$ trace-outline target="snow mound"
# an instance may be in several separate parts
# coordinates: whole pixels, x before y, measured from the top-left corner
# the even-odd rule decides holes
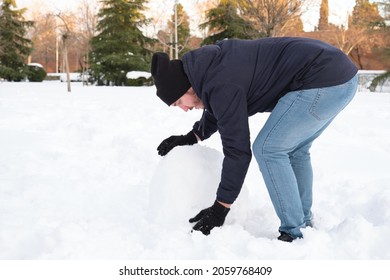
[[[38,63],[30,63],[26,65],[31,66],[42,68],[44,68],[42,64]]]
[[[166,156],[161,160],[151,181],[150,190],[148,215],[150,220],[158,224],[162,224],[168,227],[174,227],[178,225],[189,225],[188,219],[195,216],[199,211],[212,205],[216,197],[216,193],[220,180],[223,157],[222,153],[214,149],[199,145],[194,146],[176,147]],[[243,186],[239,197],[233,206],[232,210],[227,217],[226,224],[233,219],[239,218],[244,221],[246,214],[248,207],[244,207],[249,204],[249,196],[246,187]]]
[[[129,79],[135,79],[142,78],[149,79],[151,77],[151,73],[143,71],[131,71],[126,74],[126,77]]]

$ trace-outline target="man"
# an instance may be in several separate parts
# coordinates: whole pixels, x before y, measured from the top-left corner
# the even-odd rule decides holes
[[[214,227],[222,226],[231,206],[239,194],[251,159],[250,136],[248,117],[260,112],[272,112],[253,144],[253,152],[262,174],[275,210],[280,220],[279,240],[290,242],[303,236],[300,229],[312,225],[312,190],[313,176],[309,150],[314,140],[322,133],[335,117],[352,100],[357,88],[357,68],[342,51],[321,41],[311,39],[285,37],[254,40],[226,40],[186,53],[181,60],[170,60],[165,53],[157,53],[153,56],[151,70],[157,90],[157,95],[169,106],[177,106],[184,110],[204,109],[201,120],[195,123],[192,130],[186,135],[172,136],[164,140],[158,147],[159,154],[164,156],[177,145],[191,145],[208,138],[217,131],[221,134],[224,156],[221,179],[217,192],[215,203],[210,207],[203,210],[189,221],[196,223],[192,230],[198,230],[207,236]]]

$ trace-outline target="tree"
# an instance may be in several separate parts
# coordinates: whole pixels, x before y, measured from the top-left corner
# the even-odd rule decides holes
[[[328,0],[322,0],[320,8],[320,14],[318,28],[319,31],[327,30],[329,27],[328,16],[329,18],[329,9]]]
[[[230,39],[234,38],[239,39],[251,39],[255,37],[260,37],[258,33],[253,26],[252,23],[242,18],[238,13],[238,1],[231,1],[221,0],[218,5],[218,6],[207,11],[206,16],[206,22],[201,24],[200,27],[202,30],[208,28],[210,35],[205,38],[202,44],[213,44],[218,41],[228,38]]]
[[[57,72],[58,67],[52,65],[56,65],[56,52],[57,48],[56,29],[56,20],[55,16],[51,13],[43,11],[40,9],[34,9],[31,13],[32,18],[35,23],[34,27],[31,33],[31,39],[34,45],[34,49],[31,54],[31,60],[34,62],[38,62],[43,65],[47,72]]]
[[[320,39],[325,40],[323,41],[328,41],[337,47],[345,53],[345,54],[350,55],[353,50],[362,42],[367,39],[366,29],[360,29],[349,27],[348,29],[343,26],[339,27],[334,25],[330,25],[327,32],[320,32]]]
[[[61,44],[63,63],[63,72],[66,72],[67,82],[67,92],[71,92],[70,70],[69,61],[69,48],[72,42],[74,43],[76,41],[75,26],[76,26],[75,21],[75,17],[71,14],[65,14],[60,12],[55,16],[59,19],[60,23],[58,26],[58,29],[61,40]]]
[[[149,42],[149,38],[145,37],[140,29],[141,26],[148,23],[143,13],[144,7],[146,0],[102,0],[103,6],[98,15],[97,35],[92,38],[91,43],[92,51],[90,56],[91,62],[91,71],[93,76],[98,82],[98,84],[105,84],[124,85],[127,72],[135,70],[149,70],[149,64],[147,60],[148,52],[145,47],[146,43]]]
[[[177,4],[177,26],[178,40],[177,44],[178,50],[178,57],[180,57],[185,53],[190,50],[188,46],[191,36],[190,31],[190,26],[189,17],[181,4]],[[157,34],[157,38],[161,47],[162,45],[161,51],[166,52],[168,48],[169,50],[171,60],[174,58],[175,38],[175,14],[173,14],[170,20],[168,20],[166,28],[163,30],[159,30]]]
[[[301,10],[304,0],[239,0],[239,6],[243,17],[250,20],[254,25],[255,29],[267,37],[280,36],[287,25],[292,21],[301,16]]]
[[[87,73],[89,69],[90,63],[89,55],[92,49],[91,46],[91,42],[92,38],[96,35],[97,27],[97,21],[98,7],[96,1],[92,0],[82,0],[79,6],[78,21],[78,28],[77,41],[79,42],[78,47],[78,60],[80,68],[83,73]]]
[[[26,36],[29,27],[33,26],[33,22],[24,20],[23,15],[25,13],[25,9],[15,9],[17,8],[15,0],[4,0],[1,6],[0,29],[0,41],[1,45],[0,62],[0,77],[10,81],[19,81],[26,77],[26,65],[25,61],[32,50],[32,43]]]
[[[301,35],[304,31],[304,27],[302,19],[300,16],[294,16],[286,22],[282,28],[278,31],[278,36],[301,36]]]
[[[355,60],[361,70],[365,68],[364,63],[361,58],[368,55],[376,48],[383,44],[382,36],[380,31],[385,25],[385,21],[380,15],[377,4],[375,3],[371,3],[367,0],[356,0],[356,3],[352,12],[352,14],[349,18],[348,31],[351,34],[357,34],[353,40],[349,40],[354,42],[354,48],[351,48],[350,56]]]
[[[195,13],[199,15],[200,16],[198,22],[199,22],[198,26],[198,31],[202,33],[201,37],[203,38],[205,38],[209,35],[209,31],[207,27],[203,29],[201,29],[199,28],[199,24],[206,22],[207,20],[206,15],[207,17],[207,11],[211,9],[215,8],[219,5],[220,1],[221,0],[209,0],[205,1],[196,1],[195,9]]]
[[[1,35],[0,37],[0,55],[2,55],[4,47],[4,39]],[[0,5],[0,17],[2,17],[3,13],[2,9],[3,9],[2,5]],[[0,31],[1,33],[1,28]]]
[[[351,17],[350,24],[356,27],[370,29],[376,29],[385,25],[384,20],[380,15],[378,8],[378,3],[372,3],[368,0],[356,0],[355,6],[354,6]]]
[[[383,10],[385,23],[387,23],[382,28],[384,36],[383,58],[384,59],[386,59],[386,61],[390,61],[390,0],[385,0],[378,3],[382,8]],[[390,80],[390,62],[387,66],[386,73],[383,74],[378,76],[379,77],[374,78],[370,86],[370,91],[375,91],[376,87],[379,85],[381,85],[388,80]]]
[[[96,28],[98,9],[98,4],[96,0],[80,0],[77,10],[71,11],[54,13],[43,8],[42,5],[36,5],[28,10],[31,18],[35,23],[34,28],[32,28],[31,36],[34,47],[31,57],[33,62],[40,62],[48,72],[66,72],[63,54],[64,45],[63,44],[62,35],[66,30],[67,25],[71,32],[71,36],[67,41],[68,45],[69,67],[71,72],[81,71],[86,73],[89,63],[89,59],[88,55],[91,50],[90,45],[91,38],[96,34]]]
[[[178,3],[177,8],[177,26],[178,40],[177,45],[178,43],[178,56],[180,57],[189,50],[186,47],[190,38],[190,28],[189,17],[185,11],[184,10],[182,5]],[[171,19],[168,23],[169,33],[171,35],[175,33],[175,15],[172,15]],[[172,43],[172,40],[169,41]]]

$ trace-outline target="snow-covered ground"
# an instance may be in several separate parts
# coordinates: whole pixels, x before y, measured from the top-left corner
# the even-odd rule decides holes
[[[156,146],[169,135],[187,133],[201,114],[200,110],[186,113],[177,108],[169,108],[156,98],[154,87],[88,87],[74,82],[71,93],[67,93],[65,84],[57,81],[40,83],[0,83],[0,259],[60,260],[94,259],[183,260],[200,259],[350,259],[390,259],[390,93],[360,93],[313,146],[312,153],[315,173],[314,228],[304,230],[304,238],[291,244],[277,241],[278,222],[256,163],[253,158],[241,195],[229,214],[225,225],[215,230],[207,237],[198,232],[190,233],[191,226],[188,219],[213,202],[219,178],[222,150],[218,135],[198,145],[177,148],[165,157],[157,156]],[[250,119],[252,137],[256,136],[268,114],[258,114]]]

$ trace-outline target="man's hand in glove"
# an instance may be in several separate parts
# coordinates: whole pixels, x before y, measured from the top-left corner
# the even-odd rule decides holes
[[[197,143],[197,138],[195,134],[191,131],[188,134],[184,135],[176,136],[172,136],[162,141],[160,145],[159,145],[157,149],[160,156],[164,156],[174,148],[174,147],[179,146],[188,145],[192,145]]]
[[[200,231],[205,235],[209,235],[211,230],[215,227],[219,227],[223,225],[226,217],[230,209],[224,206],[216,200],[212,206],[201,211],[193,218],[189,220],[190,223],[197,222],[193,228],[193,230]]]

